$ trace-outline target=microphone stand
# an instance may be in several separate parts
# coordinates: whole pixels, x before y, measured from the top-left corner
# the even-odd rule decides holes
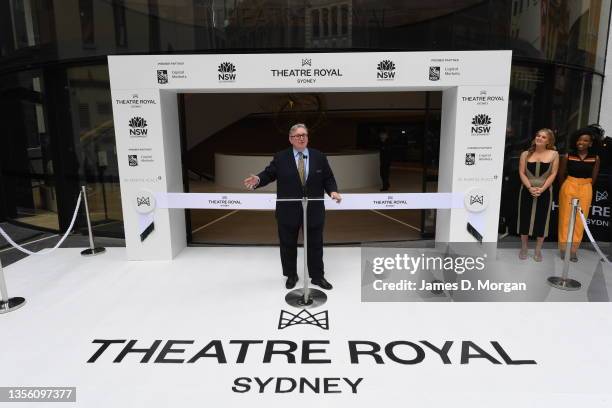
[[[303,271],[303,288],[294,289],[285,296],[285,301],[291,306],[299,308],[313,308],[324,304],[327,300],[327,295],[323,291],[316,289],[310,289],[308,281],[309,277],[307,260],[308,254],[308,248],[307,231],[308,227],[307,214],[307,209],[309,201],[324,201],[324,198],[308,198],[304,189],[303,198],[289,199],[277,199],[276,202],[301,202],[303,211],[303,222],[302,226],[304,254]]]

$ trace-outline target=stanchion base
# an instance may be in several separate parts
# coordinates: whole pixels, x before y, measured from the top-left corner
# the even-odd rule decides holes
[[[13,298],[9,298],[8,302],[0,301],[0,314],[4,314],[15,310],[23,306],[26,302],[25,298],[19,297],[15,297]]]
[[[547,280],[550,285],[558,289],[564,290],[571,291],[579,290],[581,287],[581,283],[576,280],[569,278],[565,278],[554,276],[547,279]]]
[[[323,291],[316,289],[309,289],[309,297],[307,302],[304,301],[304,291],[304,288],[295,289],[285,295],[285,300],[289,305],[297,308],[301,308],[305,309],[310,308],[314,308],[323,305],[327,300],[327,295]]]
[[[103,247],[96,247],[94,248],[89,248],[82,251],[81,254],[83,256],[93,256],[104,253],[107,250]]]

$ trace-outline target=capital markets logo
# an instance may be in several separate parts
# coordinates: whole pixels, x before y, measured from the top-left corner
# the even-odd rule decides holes
[[[328,311],[325,311],[313,314],[306,309],[302,309],[299,313],[295,314],[281,309],[278,325],[278,330],[297,325],[312,325],[325,330],[329,330],[329,324]]]
[[[476,154],[474,153],[466,153],[465,158],[465,165],[468,166],[472,166],[476,164]]]
[[[430,66],[429,69],[429,80],[432,81],[436,81],[440,80],[440,73],[441,71],[440,66]]]
[[[395,65],[393,61],[389,60],[383,60],[378,63],[377,70],[378,70],[377,75],[377,80],[393,80],[395,76]]]
[[[222,62],[218,67],[218,80],[221,82],[235,82],[237,74],[236,73],[236,67],[233,63],[229,62]]]
[[[606,191],[596,191],[595,197],[595,201],[598,202],[608,200],[608,192]]]
[[[131,137],[146,137],[148,132],[146,120],[142,117],[138,116],[133,116],[129,121],[129,126],[130,128],[129,133]]]
[[[138,156],[136,155],[128,155],[128,163],[130,167],[134,167],[138,166]]]
[[[488,136],[491,131],[491,126],[492,122],[490,117],[486,114],[477,114],[472,118],[471,125],[472,123],[471,132],[472,136]]]
[[[157,80],[159,84],[167,84],[168,82],[168,71],[166,70],[157,70]]]

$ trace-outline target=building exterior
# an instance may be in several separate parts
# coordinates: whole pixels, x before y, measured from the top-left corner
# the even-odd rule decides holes
[[[594,122],[612,129],[612,89],[609,64],[605,65],[610,33],[610,0],[437,0],[426,2],[415,0],[174,0],[8,0],[0,3],[0,99],[3,128],[0,143],[0,219],[55,231],[67,228],[80,185],[88,185],[91,210],[97,234],[122,236],[122,216],[106,55],[139,54],[337,52],[512,49],[513,57],[508,121],[505,178],[508,201],[514,200],[512,183],[516,184],[517,158],[538,128],[549,127],[556,131],[559,148],[563,149],[571,131]],[[501,217],[512,219],[512,205],[502,209]]]

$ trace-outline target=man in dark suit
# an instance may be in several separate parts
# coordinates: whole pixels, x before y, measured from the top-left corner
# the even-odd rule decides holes
[[[264,186],[277,180],[277,198],[301,198],[305,195],[310,198],[323,198],[325,192],[339,204],[341,199],[334,176],[325,155],[316,149],[308,149],[308,128],[303,124],[296,124],[289,130],[289,141],[292,147],[277,153],[270,164],[259,174],[250,176],[244,180],[245,187],[252,189]],[[293,289],[298,281],[297,268],[297,244],[299,231],[302,224],[303,212],[301,202],[277,202],[276,211],[283,275],[287,277],[286,288]],[[319,286],[324,289],[332,289],[332,285],[324,278],[323,251],[323,234],[325,210],[323,201],[310,201],[307,208],[308,226],[308,246],[307,263],[312,284]]]

